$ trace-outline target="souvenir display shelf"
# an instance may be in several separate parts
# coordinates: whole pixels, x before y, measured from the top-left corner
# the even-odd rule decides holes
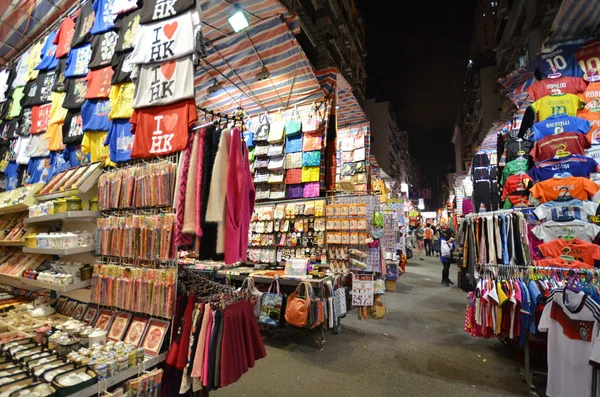
[[[90,219],[95,219],[101,216],[101,213],[97,211],[69,211],[65,212],[57,213],[54,214],[34,217],[26,218],[23,223],[29,224],[51,222],[56,222],[60,221],[64,222],[69,221],[78,221]]]
[[[46,201],[59,198],[77,196],[83,200],[86,200],[97,195],[97,181],[103,170],[100,163],[96,162],[69,169],[56,175],[45,184],[43,189],[39,189],[38,193],[34,197],[39,201]],[[80,178],[71,182],[67,180],[63,182],[62,179],[66,177],[68,179],[78,174],[82,174]],[[64,183],[67,186],[62,186],[58,189],[50,187]]]
[[[94,246],[88,246],[86,247],[80,247],[64,249],[39,248],[23,248],[23,253],[42,254],[65,256],[92,252],[96,251]]]
[[[46,289],[59,292],[67,292],[85,288],[89,287],[91,284],[91,280],[87,280],[73,283],[73,284],[59,286],[31,279],[20,277],[15,277],[7,275],[0,274],[0,283],[12,286],[12,287],[28,289],[27,287],[30,286],[35,287],[39,289]]]
[[[11,247],[24,247],[26,242],[22,241],[4,240],[0,240],[0,246]]]
[[[31,185],[6,192],[0,194],[0,215],[5,214],[27,211],[30,206],[36,204],[37,200],[33,196],[45,185],[42,183],[37,183],[32,185]],[[16,203],[14,203],[14,198],[19,196],[22,194],[26,195]]]

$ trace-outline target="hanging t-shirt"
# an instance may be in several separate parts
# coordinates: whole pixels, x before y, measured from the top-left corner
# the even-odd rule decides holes
[[[108,131],[110,127],[110,121],[108,118],[111,108],[110,99],[90,99],[85,101],[81,109],[82,120],[83,122],[82,126],[84,131]]]
[[[562,199],[573,198],[583,200],[587,200],[599,191],[600,187],[590,180],[582,177],[571,177],[557,178],[556,177],[537,183],[530,191],[533,197],[538,199],[543,203],[561,198]]]
[[[92,35],[96,35],[105,32],[114,28],[114,20],[112,14],[112,9],[114,0],[94,0],[93,5],[93,9],[95,13],[95,19],[94,24],[91,30]]]
[[[585,221],[575,220],[562,222],[552,221],[545,222],[533,228],[532,231],[534,235],[545,243],[558,239],[577,238],[583,241],[590,243],[594,241],[600,232],[600,226]]]
[[[87,89],[87,77],[79,77],[81,78],[66,79],[65,88],[66,95],[65,99],[63,103],[63,107],[70,110],[79,110],[83,104],[85,100],[85,96]]]
[[[113,18],[117,18],[119,15],[138,8],[137,1],[138,0],[114,0],[113,3],[111,12],[113,16]]]
[[[71,50],[76,47],[80,46],[89,42],[91,38],[91,30],[94,25],[95,15],[94,10],[92,7],[92,1],[88,1],[81,7],[78,18],[77,16],[72,42],[71,40]]]
[[[114,55],[112,59],[112,66],[114,73],[110,84],[114,85],[131,82],[131,73],[134,65],[130,63],[131,52],[122,52]]]
[[[588,138],[592,144],[600,144],[600,138],[597,137],[598,133],[600,130],[600,111],[591,111],[583,110],[578,113],[578,117],[590,121],[590,128],[588,134]]]
[[[14,89],[12,95],[12,99],[10,100],[7,114],[4,118],[9,120],[15,118],[19,117],[21,110],[21,101],[24,96],[24,87],[18,87]]]
[[[41,52],[44,45],[44,38],[35,44],[31,49],[30,55],[27,61],[27,65],[28,69],[25,79],[26,83],[27,82],[31,81],[37,78],[39,71],[34,68],[39,64],[40,60]]]
[[[110,149],[110,159],[115,162],[123,162],[128,161],[132,158],[130,156],[133,145],[134,138],[130,131],[132,126],[128,119],[114,119],[112,123],[111,127],[104,143],[105,146],[108,145]]]
[[[583,73],[575,58],[575,52],[580,48],[579,45],[565,45],[544,50],[533,59],[527,67],[531,70],[538,70],[544,78],[553,73],[552,68],[556,68],[559,73],[564,76],[582,77]]]
[[[18,151],[17,149],[16,163],[22,165],[27,165],[29,161],[29,157],[27,153],[28,145],[31,138],[29,137],[19,137],[18,140],[21,141],[17,143]]]
[[[80,143],[83,137],[82,118],[81,113],[77,112],[73,112],[69,111],[66,117],[62,128],[63,138],[63,143],[65,144]]]
[[[557,258],[563,255],[568,255],[572,256],[577,260],[592,266],[595,266],[596,261],[600,261],[600,246],[582,241],[578,239],[568,240],[557,239],[540,245],[539,244],[538,249],[547,259]]]
[[[517,174],[509,176],[506,180],[503,186],[502,199],[504,202],[508,195],[514,195],[514,193],[523,194],[532,186],[532,179],[528,174],[524,173],[525,174]]]
[[[594,172],[598,172],[600,167],[596,161],[589,157],[578,155],[570,155],[559,159],[549,159],[538,163],[529,171],[529,175],[536,181],[543,181],[551,178],[558,173],[570,173],[572,176],[589,178],[589,175]]]
[[[28,60],[30,55],[32,51],[32,48],[30,48],[24,52],[19,59],[16,65],[16,70],[15,68],[16,73],[15,78],[12,83],[12,88],[26,85],[25,84],[28,71]]]
[[[67,60],[67,66],[65,72],[65,77],[77,77],[84,76],[88,74],[89,70],[88,66],[91,58],[92,50],[90,44],[86,44],[81,47],[76,48],[72,48],[68,55]]]
[[[134,134],[134,143],[131,155],[132,158],[142,158],[151,157],[173,153],[183,150],[187,144],[189,129],[196,123],[198,118],[195,100],[191,99],[164,106],[144,108],[135,110],[130,120],[132,127],[132,134]]]
[[[62,106],[64,102],[65,96],[66,98],[66,93],[59,93],[53,92],[51,96],[51,106],[49,124],[58,124],[63,122],[65,118],[67,113],[67,109]]]
[[[535,113],[537,113],[539,121],[542,121],[553,115],[565,115],[576,116],[579,109],[583,108],[585,104],[577,95],[571,94],[563,94],[561,95],[552,95],[546,96],[534,102],[531,106]]]
[[[123,83],[125,84],[114,85],[112,86],[110,95],[109,97],[112,105],[112,109],[109,115],[109,119],[129,119],[133,113],[133,109],[131,106],[135,89],[135,85],[132,83]]]
[[[508,177],[517,173],[522,172],[527,172],[529,168],[529,163],[528,159],[524,158],[517,158],[517,159],[507,162],[502,172],[502,176],[500,182],[501,185],[503,185]],[[466,178],[463,182],[463,187],[465,190],[465,196],[470,197],[473,191],[471,178]],[[468,180],[470,184],[468,193],[466,186]]]
[[[58,58],[62,58],[66,56],[69,52],[75,31],[75,23],[73,19],[68,15],[61,23],[53,42],[56,46],[56,51],[55,56]]]
[[[179,59],[170,61],[160,64],[138,65],[134,66],[132,77],[136,85],[135,93],[132,105],[134,109],[151,106],[166,105],[181,101],[185,99],[194,98],[194,66],[191,57],[189,56]]]
[[[581,77],[562,76],[557,78],[550,78],[537,81],[528,88],[527,92],[534,100],[538,100],[545,96],[553,94],[555,90],[560,90],[561,93],[565,93],[578,94],[582,92],[586,89],[586,83]]]
[[[171,18],[188,10],[195,5],[195,0],[145,0],[141,11],[141,23],[145,24],[165,19]]]
[[[5,190],[8,191],[16,189],[18,187],[19,175],[18,176],[19,165],[15,162],[11,160],[5,170],[6,181],[6,185]]]
[[[32,108],[31,119],[31,127],[30,134],[36,134],[40,133],[45,132],[48,126],[52,104],[49,103],[44,105],[35,106]]]
[[[585,149],[590,147],[591,145],[586,135],[578,133],[567,132],[556,135],[547,136],[535,143],[533,150],[529,153],[535,161],[543,161],[554,157],[559,150],[563,150],[572,154],[585,155]]]
[[[48,177],[50,165],[50,161],[49,158],[35,158],[30,160],[27,169],[27,173],[29,176],[27,183],[31,184],[39,182],[44,182],[45,184],[48,180]]]
[[[577,117],[562,115],[555,115],[549,117],[543,121],[534,124],[532,128],[533,135],[530,139],[534,141],[540,140],[547,136],[567,132],[575,132],[587,134],[590,128],[591,124],[588,120]]]
[[[44,135],[48,140],[48,149],[51,151],[59,151],[63,149],[64,145],[62,139],[62,133],[63,121],[53,124],[49,124],[48,128]]]
[[[128,51],[133,49],[136,36],[140,23],[140,10],[137,10],[124,15],[120,15],[115,22],[115,28],[118,30],[119,34],[116,47],[114,52],[121,52]]]
[[[507,133],[506,153],[507,151],[507,162],[513,161],[521,156],[522,153],[525,158],[530,153],[534,145],[530,140],[518,138]]]
[[[55,70],[56,76],[55,84],[52,88],[53,93],[54,92],[64,92],[65,88],[65,82],[66,78],[64,74],[66,69],[66,66],[67,58],[63,58],[59,60],[58,64]]]
[[[600,82],[591,82],[586,88],[581,95],[580,95],[586,104],[587,104],[595,100],[600,99]]]
[[[92,52],[90,61],[88,67],[90,69],[98,69],[110,65],[112,57],[115,51],[115,47],[117,42],[118,35],[115,31],[110,31],[105,33],[93,36],[91,43]]]
[[[108,147],[104,146],[104,141],[106,140],[107,132],[105,131],[85,131],[81,146],[82,153],[86,154],[90,154],[90,161],[93,162],[99,161],[103,161],[107,159],[109,155],[109,151]]]
[[[31,135],[26,150],[24,154],[28,157],[45,157],[49,155],[49,148],[48,150],[49,139],[43,134],[34,134],[36,135]]]
[[[536,216],[539,220],[546,221],[552,220],[557,221],[565,221],[579,219],[577,220],[588,221],[590,216],[595,216],[597,212],[599,204],[591,201],[585,201],[577,199],[565,201],[551,201],[537,206],[534,212]]]
[[[195,9],[170,19],[146,25],[141,25],[138,30],[135,40],[131,62],[135,64],[140,64],[160,62],[179,58],[193,53],[196,49],[197,35],[201,26],[200,13]]]
[[[48,36],[43,47],[41,51],[41,59],[40,64],[36,65],[35,70],[50,70],[55,68],[58,62],[58,57],[57,59],[55,55],[56,51],[56,45],[54,44],[54,40],[56,36],[56,31],[52,31]]]
[[[600,318],[600,306],[582,291],[577,293],[559,287],[552,292],[542,313],[538,327],[541,332],[548,332],[548,371],[546,392],[547,396],[586,396],[591,394],[592,380],[592,366],[597,367],[600,362],[600,345],[597,341]]]
[[[85,95],[86,99],[104,98],[108,98],[110,92],[111,86],[111,81],[113,73],[111,66],[105,66],[107,67],[90,71],[87,76],[87,90]]]
[[[33,82],[29,82],[26,86],[25,94],[21,102],[21,106],[27,107],[28,106],[32,106],[44,104],[49,102],[51,93],[56,80],[56,74],[54,70],[47,71],[41,71],[38,76]]]
[[[0,70],[0,102],[5,102],[7,99],[6,95],[9,91],[9,87],[8,80],[10,76],[10,70],[8,69],[2,69],[4,70]]]
[[[31,115],[32,117],[32,108],[23,108],[21,116],[19,120],[19,127],[15,133],[19,136],[29,136],[31,130],[32,122]]]
[[[600,72],[600,40],[595,41],[589,42],[582,45],[581,48],[576,51],[574,55],[579,67],[585,75],[584,78],[588,77],[588,70],[593,69]]]
[[[20,128],[21,123],[20,119],[16,118],[8,122],[7,128],[3,131],[3,137],[6,139],[13,139],[17,137],[16,133]]]

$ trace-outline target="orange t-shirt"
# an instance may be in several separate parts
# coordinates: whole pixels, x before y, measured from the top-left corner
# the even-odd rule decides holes
[[[577,239],[569,241],[561,239],[557,239],[540,245],[538,247],[539,251],[548,259],[557,258],[563,255],[568,255],[572,256],[581,262],[591,265],[595,265],[595,261],[600,261],[600,246]]]
[[[573,262],[569,263],[559,258],[552,259],[548,259],[540,260],[535,261],[535,266],[542,267],[551,267],[572,268],[579,268],[594,269],[594,267],[585,263],[576,260]]]
[[[537,183],[530,191],[533,197],[538,199],[543,203],[559,199],[559,197],[570,197],[586,201],[600,190],[600,187],[589,179],[582,177],[574,177],[557,178],[552,178],[542,182]]]
[[[600,129],[600,111],[580,111],[577,117],[585,119],[591,122],[591,125],[588,133],[587,134],[588,140],[593,144],[598,144],[600,140],[600,136],[597,135]]]
[[[85,97],[87,99],[108,98],[111,88],[111,81],[114,71],[110,65],[100,69],[89,71],[86,77],[87,83],[88,85]]]
[[[187,143],[189,130],[197,121],[197,111],[194,99],[188,99],[168,105],[135,109],[130,119],[132,126],[131,132],[134,136],[133,147],[131,153],[131,158],[144,158],[170,154],[183,150]]]

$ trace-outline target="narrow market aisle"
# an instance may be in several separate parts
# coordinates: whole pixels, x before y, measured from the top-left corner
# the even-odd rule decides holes
[[[485,340],[471,337],[463,331],[463,327],[466,295],[459,289],[440,286],[441,266],[438,258],[427,258],[422,262],[414,259],[407,265],[407,274],[401,277],[397,292],[387,293],[384,297],[389,313],[385,320],[358,321],[355,310],[343,321],[344,329],[341,335],[326,334],[327,341],[322,351],[315,348],[312,337],[299,332],[278,332],[266,338],[267,358],[262,360],[237,383],[210,395],[219,397],[234,396],[257,396],[264,397],[286,395],[308,396],[316,393],[329,396],[466,396],[488,397],[505,396],[527,396],[527,386],[521,381],[518,365],[512,354],[497,339]],[[453,269],[451,280],[456,281],[456,273]]]

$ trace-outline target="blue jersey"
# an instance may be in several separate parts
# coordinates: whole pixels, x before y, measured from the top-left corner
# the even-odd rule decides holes
[[[538,163],[538,164],[529,171],[529,176],[536,181],[543,181],[551,178],[556,174],[568,172],[575,177],[580,177],[589,178],[590,173],[597,172],[598,164],[594,159],[585,156],[573,154],[559,159],[552,158]]]
[[[588,120],[576,117],[564,115],[555,115],[549,117],[544,120],[534,124],[532,128],[533,132],[533,136],[529,139],[533,141],[537,141],[542,139],[547,136],[564,132],[576,132],[585,134],[589,131],[591,124]]]
[[[575,53],[580,47],[580,45],[567,45],[557,47],[552,51],[542,52],[533,59],[528,66],[529,69],[534,71],[537,70],[545,77],[553,73],[552,67],[555,67],[557,72],[564,76],[582,77],[584,74],[575,57]]]

